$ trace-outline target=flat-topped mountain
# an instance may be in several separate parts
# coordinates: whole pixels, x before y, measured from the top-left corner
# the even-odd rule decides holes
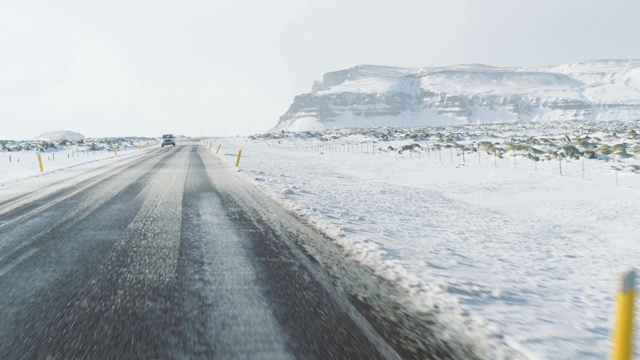
[[[296,96],[293,103],[272,131],[299,131],[354,127],[413,126],[531,121],[576,120],[623,120],[640,118],[640,60],[594,60],[563,65],[528,68],[503,68],[476,64],[412,69],[383,66],[364,65],[325,74],[322,81],[314,82],[311,92]]]

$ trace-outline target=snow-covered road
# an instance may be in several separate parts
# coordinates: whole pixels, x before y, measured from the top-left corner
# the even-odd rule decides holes
[[[78,174],[82,179],[62,180],[42,190],[33,189],[0,197],[0,357],[4,359],[25,358],[320,358],[399,358],[397,354],[314,262],[294,244],[313,232],[285,214],[276,217],[269,201],[253,190],[243,189],[229,167],[216,160],[198,144],[151,150],[130,160],[107,164],[101,169]]]

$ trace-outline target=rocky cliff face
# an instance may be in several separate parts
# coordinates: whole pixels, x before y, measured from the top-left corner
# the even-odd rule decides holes
[[[465,65],[437,68],[408,69],[378,66],[360,66],[325,74],[322,81],[313,82],[312,92],[296,96],[293,103],[271,131],[298,131],[353,127],[442,125],[449,124],[568,120],[620,120],[640,118],[640,60],[597,60],[558,66],[534,68],[499,68],[482,65]]]

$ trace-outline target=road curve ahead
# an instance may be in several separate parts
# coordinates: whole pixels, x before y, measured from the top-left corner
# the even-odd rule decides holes
[[[273,226],[251,199],[257,196],[226,180],[230,168],[213,159],[201,145],[187,145],[155,150],[132,161],[117,163],[107,172],[94,176],[90,174],[68,186],[59,183],[55,191],[33,193],[0,202],[0,359],[171,359],[175,358],[232,359],[285,359],[292,358],[381,359],[398,357],[342,295],[331,286],[316,264],[295,246],[287,229]]]

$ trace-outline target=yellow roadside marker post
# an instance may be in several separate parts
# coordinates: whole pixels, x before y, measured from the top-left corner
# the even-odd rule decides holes
[[[617,316],[614,331],[612,360],[631,360],[633,353],[633,313],[635,294],[635,270],[632,269],[622,274],[621,283],[621,291],[618,296],[617,305]]]
[[[239,150],[237,157],[236,166],[237,167],[239,167],[240,160],[241,158],[242,150]]]
[[[114,146],[114,156],[117,156],[118,151],[117,146]]]
[[[217,155],[221,147],[221,145],[219,145],[216,151],[216,153]]]
[[[38,159],[39,167],[41,174],[44,170],[43,169],[43,165],[42,158],[40,154],[37,154]]]

